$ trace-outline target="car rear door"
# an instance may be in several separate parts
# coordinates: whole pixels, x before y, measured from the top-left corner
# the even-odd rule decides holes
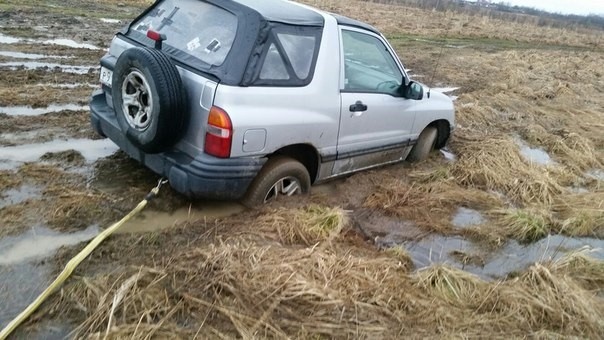
[[[372,32],[351,27],[341,27],[340,32],[341,54],[341,116],[337,150],[338,154],[336,163],[333,170],[334,175],[348,172],[401,160],[408,153],[415,114],[413,109],[414,101],[403,98],[399,92],[399,87],[406,80],[401,66],[390,47],[382,37]]]

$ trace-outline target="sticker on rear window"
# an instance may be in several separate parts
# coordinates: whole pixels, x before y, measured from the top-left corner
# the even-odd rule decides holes
[[[197,37],[187,43],[187,48],[189,51],[193,51],[200,47],[201,46],[199,37]]]

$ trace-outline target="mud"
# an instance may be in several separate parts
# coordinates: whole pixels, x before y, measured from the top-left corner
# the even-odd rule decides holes
[[[0,35],[0,106],[0,224],[0,328],[24,307],[50,282],[64,260],[57,252],[73,253],[100,230],[129,212],[157,182],[157,175],[129,158],[108,140],[95,136],[90,127],[87,104],[92,88],[98,88],[98,62],[118,27],[140,12],[140,7],[94,1],[68,1],[60,4],[40,3],[41,13],[9,8]],[[430,211],[434,224],[445,224],[437,234],[417,225],[418,216],[403,219],[387,215],[383,211],[361,208],[369,195],[378,190],[385,177],[396,177],[410,186],[423,186],[422,176],[411,176],[442,168],[444,175],[466,157],[458,146],[473,141],[476,136],[495,132],[513,135],[515,128],[510,122],[527,117],[510,111],[526,112],[525,102],[510,104],[497,95],[515,96],[507,87],[481,94],[482,89],[492,86],[491,74],[498,74],[502,61],[518,57],[513,54],[497,55],[479,65],[467,61],[483,59],[485,47],[474,49],[471,44],[456,45],[455,55],[443,57],[441,69],[434,73],[432,59],[425,56],[437,56],[439,45],[428,39],[406,46],[395,38],[394,47],[419,76],[443,84],[455,84],[461,87],[435,87],[431,88],[458,100],[460,126],[451,146],[418,165],[402,164],[363,173],[314,187],[311,197],[300,200],[341,207],[349,211],[355,238],[371,251],[400,247],[410,254],[415,270],[434,264],[442,263],[466,270],[489,280],[511,276],[535,262],[556,259],[568,251],[585,247],[604,248],[603,240],[552,236],[528,245],[505,239],[495,248],[488,240],[469,236],[472,230],[492,223],[484,212],[470,209],[462,201],[446,209]],[[134,241],[128,251],[103,244],[94,263],[103,262],[106,269],[117,270],[108,259],[123,258],[122,264],[135,265],[152,262],[155,255],[186,246],[186,240],[204,237],[205,226],[218,226],[221,221],[241,221],[243,229],[249,212],[235,202],[193,201],[165,187],[157,200],[153,201],[143,213],[127,223],[113,239],[120,245],[125,240],[147,240],[143,247]],[[18,338],[62,338],[75,326],[50,316],[26,326]],[[520,141],[520,152],[530,162],[547,166],[556,164],[546,152]],[[583,192],[593,190],[591,183],[563,184],[570,191]],[[585,173],[586,178],[604,182],[604,172],[599,167]],[[556,99],[546,92],[547,100],[534,105],[550,109]],[[100,268],[84,263],[82,275],[94,275]],[[581,79],[578,68],[572,77],[562,71],[557,78]],[[504,124],[497,119],[504,117],[491,115],[491,111],[506,112]],[[563,126],[566,122],[552,116],[550,124]],[[602,252],[593,251],[592,256],[602,259]],[[541,122],[535,113],[530,123]],[[587,131],[597,125],[585,123]],[[187,227],[196,226],[196,235]],[[585,106],[576,110],[590,112]],[[596,139],[596,148],[604,144]],[[595,102],[596,111],[602,106]]]

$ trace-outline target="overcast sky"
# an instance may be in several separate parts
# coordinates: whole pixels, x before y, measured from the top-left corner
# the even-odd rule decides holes
[[[591,14],[604,14],[604,0],[496,0],[492,2],[506,2],[514,5],[531,7],[553,12],[557,12],[565,14],[578,14],[582,15]]]

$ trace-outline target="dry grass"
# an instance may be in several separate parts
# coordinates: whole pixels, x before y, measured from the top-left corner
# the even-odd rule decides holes
[[[333,208],[316,205],[312,205],[295,209],[282,208],[263,215],[254,228],[250,229],[253,233],[264,232],[272,234],[276,231],[278,240],[287,244],[301,243],[310,246],[337,236],[348,221],[346,212],[339,208]]]
[[[513,209],[502,211],[491,212],[492,215],[500,215],[497,220],[498,226],[508,237],[516,239],[523,242],[533,242],[544,238],[557,229],[556,223],[550,211],[531,208],[526,209]]]
[[[556,179],[559,174],[556,169],[551,169],[532,164],[523,158],[519,153],[519,148],[511,138],[502,136],[491,138],[468,142],[455,146],[460,155],[459,161],[452,167],[451,172],[455,177],[456,181],[463,186],[502,193],[515,203],[524,205],[534,203],[551,204],[556,196],[562,193],[563,189]]]
[[[438,168],[435,170],[411,174],[412,182],[394,177],[381,178],[376,190],[367,198],[364,204],[366,208],[380,209],[390,214],[415,223],[421,227],[433,231],[444,233],[452,229],[451,216],[458,207],[463,206],[481,210],[495,209],[504,205],[500,198],[496,195],[472,188],[465,188],[456,184],[448,169],[444,168]]]
[[[601,264],[589,258],[576,256],[553,264],[535,265],[515,279],[487,282],[471,274],[444,266],[431,267],[412,273],[394,256],[374,251],[356,255],[343,236],[338,236],[323,247],[307,247],[304,243],[281,244],[265,238],[233,235],[227,227],[212,241],[204,240],[172,253],[157,253],[154,267],[122,267],[113,274],[100,274],[79,278],[64,288],[60,298],[46,307],[70,316],[81,324],[72,335],[77,337],[110,335],[119,338],[143,339],[157,337],[173,332],[175,337],[272,338],[394,338],[412,334],[421,337],[446,337],[523,336],[527,334],[548,332],[568,336],[598,337],[604,330],[604,325],[599,317],[604,311],[604,300],[590,290],[604,280]],[[251,228],[263,220],[261,215],[249,222]]]
[[[326,10],[349,16],[369,23],[389,34],[410,34],[424,36],[449,36],[479,39],[501,39],[516,42],[533,42],[537,46],[551,44],[592,47],[598,42],[598,35],[602,33],[598,30],[582,29],[561,29],[537,26],[537,18],[532,22],[520,23],[490,18],[486,16],[477,16],[453,12],[447,12],[427,11],[417,8],[355,0],[303,0],[302,2]]]

